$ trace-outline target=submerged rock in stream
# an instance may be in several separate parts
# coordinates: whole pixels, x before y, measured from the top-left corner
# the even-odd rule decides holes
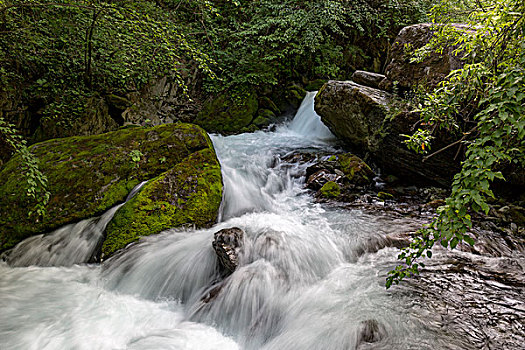
[[[361,323],[360,336],[359,343],[374,343],[379,341],[386,336],[386,331],[383,325],[373,318],[369,320],[363,321]]]
[[[238,250],[242,247],[244,236],[244,231],[237,227],[233,227],[231,228],[223,229],[215,233],[212,245],[216,253],[218,259],[219,269],[222,276],[225,277],[233,273],[237,267],[239,263]]]

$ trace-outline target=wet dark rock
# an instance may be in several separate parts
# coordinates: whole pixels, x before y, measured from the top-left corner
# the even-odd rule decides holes
[[[374,173],[370,167],[360,158],[350,153],[342,153],[340,154],[336,154],[325,157],[307,168],[306,173],[307,179],[307,187],[316,190],[329,181],[334,181],[342,184],[365,185],[370,184],[371,180],[373,179]]]
[[[523,259],[518,252],[523,252],[523,246],[518,246],[516,251],[508,252],[512,255],[506,255],[505,251],[500,251],[499,256],[460,254],[440,249],[434,252],[433,258],[425,261],[426,267],[419,276],[408,279],[404,285],[400,286],[400,290],[409,290],[415,303],[422,308],[416,312],[421,313],[418,317],[428,326],[437,328],[441,331],[450,333],[459,339],[463,339],[469,348],[484,349],[521,349],[525,341],[525,284]],[[489,242],[498,236],[486,232],[484,241]]]
[[[232,228],[222,229],[214,234],[214,240],[212,244],[217,256],[219,265],[219,269],[222,276],[225,277],[233,273],[237,267],[239,262],[238,252],[243,243],[244,232],[240,228],[234,227]]]
[[[359,339],[358,343],[373,343],[381,341],[386,335],[386,330],[384,326],[375,319],[366,320],[361,322],[360,326],[360,330]]]
[[[224,287],[224,283],[222,281],[218,283],[209,288],[204,294],[204,296],[200,300],[204,303],[208,303],[211,301],[215,300],[223,288]]]
[[[326,169],[322,169],[317,171],[308,177],[308,179],[306,183],[306,187],[313,190],[320,190],[326,183],[331,182],[342,182],[342,176],[336,173],[332,173]]]
[[[382,80],[386,78],[385,75],[376,73],[358,70],[352,74],[352,75],[351,79],[358,84],[375,88],[379,88],[379,85]]]
[[[436,209],[441,206],[445,205],[445,200],[441,199],[435,199],[437,200],[433,200],[425,204],[427,206],[431,208]]]

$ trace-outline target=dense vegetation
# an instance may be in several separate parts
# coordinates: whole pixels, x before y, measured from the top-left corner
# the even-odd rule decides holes
[[[435,130],[441,128],[458,136],[457,144],[463,144],[466,148],[466,158],[462,164],[462,169],[454,178],[450,195],[445,205],[438,209],[438,215],[431,224],[419,231],[411,245],[402,251],[399,257],[405,264],[397,267],[387,278],[387,286],[419,271],[421,264],[416,261],[424,255],[431,257],[434,244],[438,241],[442,246],[454,248],[463,241],[473,245],[474,239],[469,232],[472,228],[472,212],[489,212],[488,201],[495,196],[490,184],[498,179],[505,180],[502,170],[511,169],[507,176],[514,176],[525,169],[525,2],[518,0],[466,1],[460,2],[447,0],[432,9],[433,22],[442,24],[462,22],[470,25],[470,30],[457,30],[450,26],[441,25],[434,39],[425,47],[415,53],[414,59],[421,59],[428,51],[441,50],[444,46],[457,45],[456,52],[464,57],[464,67],[451,73],[446,81],[433,91],[422,96],[420,106],[423,121],[428,125],[428,129],[420,130],[408,141],[413,149],[421,151],[428,150]]]
[[[358,1],[327,0],[305,1],[292,0],[234,1],[169,0],[149,1],[95,1],[78,0],[36,1],[12,0],[0,2],[0,90],[5,91],[11,89],[22,93],[22,101],[33,110],[30,122],[22,122],[11,115],[6,119],[15,122],[25,135],[32,135],[41,124],[49,120],[67,125],[84,112],[86,98],[95,94],[124,96],[129,92],[138,91],[153,78],[169,74],[182,87],[191,80],[195,67],[205,74],[204,88],[208,91],[221,91],[226,89],[245,90],[254,87],[262,91],[273,85],[318,78],[346,78],[357,68],[369,67],[379,71],[386,57],[388,43],[402,26],[422,20],[427,9],[425,1],[413,0],[407,2],[362,0]]]

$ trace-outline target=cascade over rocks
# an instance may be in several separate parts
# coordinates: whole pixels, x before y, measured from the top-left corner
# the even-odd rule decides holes
[[[214,240],[212,244],[217,256],[219,265],[219,269],[222,276],[226,277],[233,273],[237,267],[239,262],[238,251],[243,246],[244,232],[240,228],[236,227],[224,229],[214,233]]]
[[[38,158],[40,168],[47,177],[50,196],[45,217],[37,219],[28,216],[35,203],[25,195],[26,189],[19,155],[14,157],[0,170],[0,250],[6,250],[27,237],[48,232],[64,225],[99,215],[115,205],[124,202],[130,190],[142,181],[151,180],[138,195],[118,211],[111,224],[111,241],[104,244],[106,256],[141,236],[156,233],[170,225],[194,224],[204,226],[215,222],[222,194],[222,181],[219,164],[209,136],[197,125],[178,123],[149,128],[133,127],[94,136],[80,136],[46,141],[32,146],[31,150]],[[145,217],[136,221],[142,223],[141,231],[130,222],[123,219],[132,211]],[[174,215],[174,220],[164,220],[165,214]]]
[[[422,183],[429,182],[447,186],[451,182],[453,175],[460,170],[461,153],[457,147],[452,147],[427,158],[408,149],[404,143],[405,138],[401,135],[411,135],[419,125],[419,114],[410,110],[405,103],[398,97],[384,90],[391,90],[394,81],[401,90],[408,90],[420,84],[425,84],[430,87],[435,86],[447,76],[451,70],[460,68],[462,64],[459,57],[453,53],[455,47],[450,47],[442,54],[432,53],[420,63],[410,63],[406,51],[407,47],[420,48],[429,42],[433,34],[432,24],[424,23],[406,27],[401,30],[391,49],[384,79],[378,84],[380,75],[368,72],[356,71],[352,77],[356,81],[329,81],[318,93],[315,100],[315,109],[323,121],[338,138],[345,142],[350,149],[370,153],[383,171],[402,177],[411,177]],[[447,132],[438,131],[434,134],[433,149],[438,150],[456,141]],[[468,31],[468,27],[456,23],[453,28]]]

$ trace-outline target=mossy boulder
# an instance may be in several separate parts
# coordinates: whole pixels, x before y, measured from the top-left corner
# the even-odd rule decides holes
[[[259,96],[259,108],[263,109],[267,109],[271,111],[275,114],[280,114],[283,112],[276,104],[276,103],[269,98],[265,96],[261,96],[260,98]]]
[[[28,215],[36,203],[25,195],[27,190],[24,178],[20,157],[16,156],[9,160],[0,172],[0,250],[8,249],[29,236],[50,231],[64,225],[101,214],[119,202],[123,202],[132,188],[140,182],[154,178],[173,168],[194,152],[213,149],[211,142],[205,131],[196,125],[179,123],[164,125],[152,128],[128,128],[104,134],[89,136],[78,136],[67,138],[50,140],[33,145],[31,150],[38,157],[40,168],[47,177],[50,196],[46,216],[38,220]],[[138,155],[138,159],[131,159],[132,154]]]
[[[360,158],[350,153],[346,153],[337,155],[337,160],[340,166],[340,168],[351,183],[358,185],[365,185],[370,183],[375,175],[371,168]]]
[[[239,133],[241,129],[248,126],[254,118],[258,108],[257,96],[253,91],[242,96],[238,96],[232,99],[230,94],[225,93],[210,101],[205,104],[201,112],[199,112],[194,122],[202,127],[209,132],[228,134]]]
[[[320,195],[325,198],[333,198],[338,197],[341,193],[341,189],[339,185],[335,182],[334,181],[330,181],[326,183],[325,183],[319,191]]]
[[[286,89],[285,96],[287,100],[287,102],[293,106],[296,110],[298,108],[305,97],[307,93],[306,90],[301,87],[297,85],[292,85]]]
[[[184,225],[194,225],[198,227],[210,226],[215,223],[222,197],[222,180],[220,166],[213,149],[206,148],[188,156],[173,168],[146,184],[136,196],[119,209],[106,229],[106,239],[102,248],[102,258],[107,257],[120,249],[144,236],[155,234],[167,229]]]
[[[252,122],[252,124],[257,126],[258,127],[263,127],[269,125],[271,121],[276,119],[276,116],[271,110],[267,109],[259,109],[258,114],[258,115]]]
[[[328,81],[324,79],[317,79],[315,80],[309,81],[305,87],[305,90],[308,91],[317,91]]]

